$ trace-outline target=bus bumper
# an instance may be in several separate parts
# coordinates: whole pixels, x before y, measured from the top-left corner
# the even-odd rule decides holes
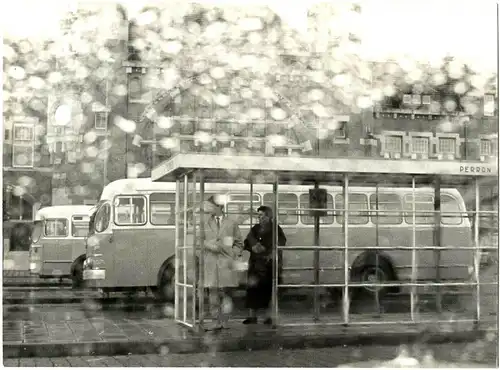
[[[86,281],[91,281],[95,280],[99,281],[100,280],[104,280],[106,277],[106,271],[103,269],[85,269],[83,272],[83,279]]]

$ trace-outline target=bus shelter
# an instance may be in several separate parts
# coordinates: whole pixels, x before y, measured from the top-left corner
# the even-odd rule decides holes
[[[273,284],[272,309],[275,326],[345,325],[407,324],[465,322],[477,327],[482,319],[480,296],[482,286],[498,284],[496,281],[481,282],[480,271],[481,253],[488,249],[496,251],[498,247],[480,245],[479,225],[482,217],[498,216],[497,211],[481,210],[482,183],[491,184],[498,175],[498,164],[459,162],[358,159],[302,158],[262,156],[233,156],[187,153],[180,153],[152,169],[152,181],[173,181],[177,182],[176,207],[175,321],[196,331],[203,329],[206,320],[204,305],[204,243],[205,239],[203,202],[206,197],[206,185],[213,182],[248,184],[248,191],[252,195],[255,184],[269,184],[274,195],[272,206],[276,220],[281,213],[307,213],[314,219],[312,241],[303,245],[277,246],[277,221],[273,233]],[[371,217],[389,217],[392,213],[384,208],[378,192],[388,187],[403,187],[409,190],[411,207],[404,210],[404,217],[411,226],[405,240],[398,244],[380,244],[377,225],[373,245],[356,245],[356,227],[349,219],[364,213]],[[460,245],[460,252],[469,251],[471,258],[467,267],[470,275],[460,280],[448,279],[442,268],[443,256],[459,253],[457,246],[444,242],[442,220],[447,217],[459,217],[470,222],[471,244]],[[373,303],[380,313],[379,291],[392,288],[409,290],[410,310],[406,315],[392,316],[354,315],[351,311],[352,293],[360,289],[366,289],[373,292]],[[282,289],[310,288],[314,291],[312,316],[305,320],[285,320],[281,314],[278,296]],[[278,279],[280,272],[278,260],[284,253],[301,250],[313,253],[313,280],[292,283]],[[441,316],[443,290],[462,288],[470,289],[474,298],[474,309],[472,316],[452,318]],[[411,258],[408,279],[378,281],[377,276],[378,267],[387,262],[384,256],[388,249],[392,253],[404,253]],[[462,188],[474,193],[475,209],[447,210],[441,206],[441,190],[447,188]],[[308,207],[292,208],[280,204],[280,188],[289,184],[304,184],[310,186]],[[340,315],[321,319],[320,289],[336,290],[340,295]],[[371,186],[375,189],[375,203],[366,209],[356,209],[356,203],[350,201],[351,188]],[[340,222],[340,237],[333,241],[321,239],[322,218],[326,215],[335,215]],[[436,315],[419,313],[418,305],[421,289],[431,288],[435,295]],[[322,262],[329,251],[343,257],[331,268],[337,270],[337,280],[325,282],[322,278],[325,268]],[[433,277],[425,280],[419,279],[419,254],[433,263]],[[420,187],[432,192],[432,209],[421,210],[417,200]],[[340,203],[328,204],[323,187],[332,185],[340,188]],[[428,240],[418,240],[423,226],[418,223],[422,216],[432,220],[432,237]],[[374,267],[375,277],[359,281],[354,273],[361,266]],[[250,220],[256,207],[251,203],[249,214]],[[352,261],[353,254],[359,257]]]

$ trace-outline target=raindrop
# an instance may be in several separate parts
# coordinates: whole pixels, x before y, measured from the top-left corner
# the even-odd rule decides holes
[[[169,354],[170,351],[169,350],[168,346],[162,345],[161,347],[160,345],[159,353],[161,356],[165,356]]]
[[[60,126],[63,126],[68,124],[71,120],[72,115],[72,111],[71,107],[65,104],[59,106],[56,110],[54,115],[55,123]]]
[[[287,114],[283,109],[279,108],[273,108],[271,111],[271,115],[274,120],[279,121],[284,120],[287,116]]]
[[[370,107],[372,104],[371,98],[364,96],[357,98],[357,106],[362,109],[366,109]]]
[[[85,152],[88,157],[95,158],[98,154],[99,153],[98,149],[94,146],[90,146],[88,147],[87,147]]]
[[[19,66],[12,66],[10,67],[9,68],[7,74],[11,77],[17,80],[21,80],[25,78],[26,76],[26,74],[25,69]]]
[[[213,67],[210,71],[210,76],[214,79],[221,79],[225,77],[225,71],[223,67],[217,66],[218,67]]]
[[[226,107],[229,106],[230,102],[230,98],[229,96],[225,94],[219,93],[214,96],[214,101],[217,105]]]
[[[39,77],[35,76],[31,76],[28,82],[31,88],[36,89],[41,89],[45,87],[45,83],[44,80]]]
[[[48,81],[52,84],[56,84],[62,81],[63,79],[63,77],[61,73],[59,72],[51,72],[48,77]]]
[[[460,94],[458,95],[464,94],[467,90],[467,86],[465,82],[461,81],[456,84],[454,88],[455,93]]]
[[[122,117],[118,116],[114,118],[114,124],[120,128],[123,131],[127,133],[133,133],[136,129],[136,124],[134,121],[128,120]]]
[[[88,104],[93,100],[92,95],[87,92],[83,92],[81,95],[81,102],[84,104]]]
[[[13,194],[18,197],[20,197],[26,193],[26,189],[22,186],[14,186],[13,189]]]
[[[118,96],[126,96],[128,92],[125,84],[118,84],[117,86],[113,87],[113,94],[117,95]]]
[[[432,78],[433,83],[436,85],[441,85],[445,83],[446,81],[446,76],[442,73],[435,73]]]
[[[27,187],[31,186],[34,182],[34,181],[31,177],[25,176],[23,176],[18,179],[18,181],[19,185],[23,187]]]
[[[163,42],[161,48],[162,46],[163,51],[167,53],[176,55],[177,54],[182,50],[183,46],[179,41],[170,41],[168,42]]]
[[[81,165],[81,171],[88,174],[93,173],[95,170],[95,166],[93,163],[87,162],[83,162]]]
[[[456,110],[457,106],[456,102],[452,100],[447,100],[444,104],[445,109],[450,112],[452,112]]]
[[[95,131],[90,131],[84,135],[84,139],[85,143],[90,144],[91,144],[97,139],[97,135]]]

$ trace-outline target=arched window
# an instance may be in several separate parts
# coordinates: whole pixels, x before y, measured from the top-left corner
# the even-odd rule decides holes
[[[17,196],[13,194],[11,196],[10,203],[7,210],[9,219],[15,221],[33,221],[33,203],[29,196]]]

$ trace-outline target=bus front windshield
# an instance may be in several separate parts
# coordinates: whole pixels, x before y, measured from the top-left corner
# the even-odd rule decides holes
[[[93,211],[90,217],[88,228],[88,235],[91,235],[95,233],[95,218],[96,214],[99,209],[105,202],[105,200],[102,200],[98,202],[92,210]]]

